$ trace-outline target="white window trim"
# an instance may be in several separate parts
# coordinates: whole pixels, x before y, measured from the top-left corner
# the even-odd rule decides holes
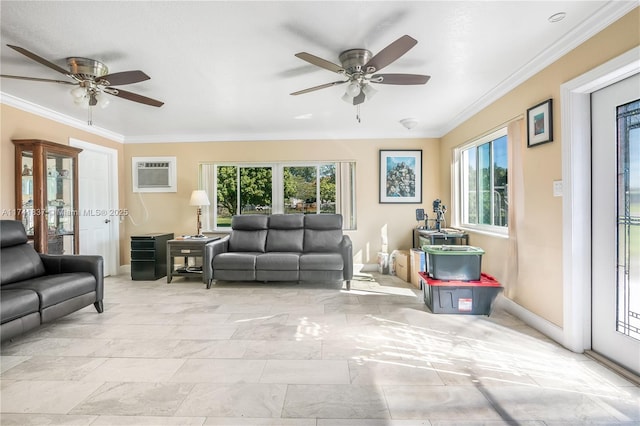
[[[462,152],[472,147],[477,147],[481,145],[507,135],[507,127],[504,126],[485,135],[454,148],[454,161],[452,169],[453,195],[452,199],[453,203],[453,226],[463,230],[475,232],[482,234],[507,238],[509,230],[507,226],[501,226],[482,224],[471,224],[463,223],[462,216],[462,211],[463,205],[462,198],[463,194],[462,181],[462,173],[461,162]]]

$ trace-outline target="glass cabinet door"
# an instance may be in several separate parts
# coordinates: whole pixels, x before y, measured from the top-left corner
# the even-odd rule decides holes
[[[34,219],[34,188],[33,165],[33,151],[23,151],[21,157],[22,170],[21,171],[21,205],[17,206],[24,226],[27,234],[30,239],[33,239],[35,226]]]
[[[61,154],[46,151],[46,197],[47,243],[47,253],[52,254],[74,253],[74,224],[76,217],[74,207],[74,187],[73,182],[74,158]]]

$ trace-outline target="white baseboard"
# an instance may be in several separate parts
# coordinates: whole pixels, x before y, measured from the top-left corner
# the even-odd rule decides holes
[[[533,328],[560,344],[564,346],[564,332],[562,328],[535,314],[509,299],[500,294],[496,300],[495,303],[506,311],[517,317]]]
[[[377,272],[378,270],[378,265],[376,264],[354,264],[354,274],[356,271],[365,272]]]

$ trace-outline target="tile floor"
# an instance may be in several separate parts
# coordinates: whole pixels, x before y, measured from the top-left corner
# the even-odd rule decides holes
[[[640,389],[586,356],[567,351],[497,307],[491,316],[432,315],[424,305],[420,292],[392,275],[364,274],[354,281],[352,292],[340,291],[336,285],[233,283],[221,284],[207,291],[202,283],[178,278],[173,281],[131,281],[128,276],[108,277],[105,284],[105,312],[99,316],[91,306],[1,346],[1,425],[269,425],[302,426],[525,425],[640,424]]]

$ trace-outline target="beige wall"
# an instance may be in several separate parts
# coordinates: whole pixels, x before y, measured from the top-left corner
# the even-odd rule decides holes
[[[198,165],[203,162],[218,162],[239,161],[243,162],[328,161],[356,160],[357,230],[349,232],[354,244],[355,263],[374,264],[381,247],[383,232],[388,236],[388,251],[396,249],[409,249],[412,245],[412,231],[415,226],[415,209],[419,207],[425,208],[436,198],[440,198],[439,165],[440,152],[438,139],[381,140],[262,141],[236,142],[126,144],[124,157],[126,206],[131,214],[126,227],[126,236],[155,232],[172,232],[177,235],[194,233],[196,226],[195,208],[188,204],[191,191],[198,188]],[[423,149],[423,204],[378,204],[379,153],[379,149]],[[177,156],[178,193],[133,193],[131,189],[131,158],[140,156]],[[128,263],[129,255],[123,247],[124,263]]]
[[[509,254],[507,239],[477,234],[470,235],[471,244],[483,247],[487,252],[483,259],[483,270],[494,275],[507,287],[505,294],[523,307],[557,325],[562,327],[563,309],[562,257],[562,198],[552,196],[553,181],[562,179],[561,154],[562,142],[560,88],[562,84],[627,51],[640,44],[640,14],[638,8],[557,61],[443,137],[441,149],[441,164],[451,164],[454,148],[518,116],[524,116],[527,109],[551,97],[554,103],[553,110],[554,142],[527,149],[525,137],[521,147],[525,190],[518,194],[524,200],[523,229],[518,230],[519,278],[515,281],[507,282],[506,265]],[[441,170],[442,193],[451,196],[451,171],[444,166]]]
[[[0,207],[5,214],[1,219],[14,219],[9,213],[15,208],[15,178],[14,174],[15,152],[11,139],[41,139],[69,146],[69,139],[73,138],[86,142],[114,149],[118,152],[118,163],[122,165],[124,149],[122,144],[100,136],[63,124],[51,120],[4,104],[0,104]],[[124,179],[124,170],[120,166],[118,179],[121,183]],[[121,191],[118,203],[122,206],[124,198]],[[121,238],[124,232],[124,224],[122,224],[120,229]]]

